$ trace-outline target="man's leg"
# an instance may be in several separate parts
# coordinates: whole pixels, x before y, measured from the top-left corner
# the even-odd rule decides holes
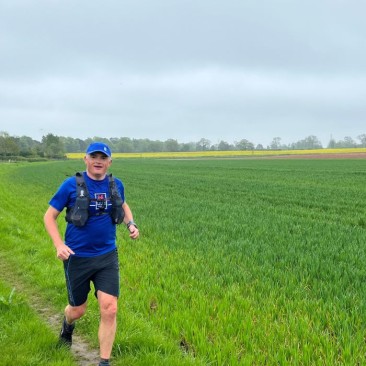
[[[80,318],[85,314],[87,306],[87,305],[86,301],[85,303],[79,306],[75,306],[67,305],[64,312],[65,316],[65,318],[68,324],[72,324],[72,323]]]
[[[63,344],[69,347],[71,347],[72,343],[72,337],[73,331],[75,326],[74,321],[78,319],[85,314],[86,310],[86,303],[83,304],[79,306],[75,306],[67,305],[64,312],[64,317],[62,327],[60,334],[60,340],[61,344]]]
[[[115,337],[116,331],[117,304],[117,297],[105,293],[99,290],[97,294],[100,310],[100,322],[98,335],[99,339],[100,349],[100,357],[107,360],[110,358]]]

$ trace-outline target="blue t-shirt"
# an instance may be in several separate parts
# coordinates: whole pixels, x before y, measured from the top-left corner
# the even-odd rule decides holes
[[[101,255],[109,252],[116,248],[116,227],[113,223],[110,215],[112,204],[110,197],[109,180],[107,175],[103,180],[99,181],[89,178],[85,171],[83,175],[91,199],[89,209],[89,217],[84,227],[78,227],[68,222],[65,235],[65,244],[74,251],[76,256],[85,257],[91,257]],[[60,212],[65,208],[74,206],[77,194],[76,183],[76,176],[66,179],[61,185],[58,190],[48,203]],[[114,178],[118,190],[123,201],[125,200],[123,183],[119,179]]]

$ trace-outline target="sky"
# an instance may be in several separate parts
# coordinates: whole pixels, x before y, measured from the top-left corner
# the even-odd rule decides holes
[[[222,140],[231,143],[244,139],[267,147],[276,136],[286,145],[314,135],[326,146],[331,138],[342,140],[348,135],[356,141],[358,136],[366,132],[366,2],[361,0],[105,0],[0,0],[0,132],[6,132],[13,136],[28,136],[40,141],[45,134],[85,139],[89,137],[124,137],[160,140],[175,139],[179,142],[194,142],[204,138],[215,144]]]

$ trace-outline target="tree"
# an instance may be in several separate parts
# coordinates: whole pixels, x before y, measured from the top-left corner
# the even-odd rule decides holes
[[[211,142],[207,139],[203,138],[201,138],[199,142],[197,142],[196,146],[196,150],[199,151],[206,151],[210,149]]]
[[[164,151],[172,152],[176,152],[179,151],[179,145],[177,140],[173,139],[169,139],[164,142]]]
[[[184,143],[180,144],[180,151],[185,152],[191,151],[195,151],[196,147],[196,144],[194,142],[190,142],[188,143]]]
[[[292,143],[291,146],[292,149],[321,149],[322,147],[322,145],[320,141],[316,136],[312,135],[311,135],[307,137],[306,138],[295,143]]]
[[[360,140],[361,144],[361,147],[366,147],[366,134],[362,134],[356,137]]]
[[[150,140],[148,139],[133,139],[132,141],[134,149],[134,152],[148,152],[149,150],[149,144]]]
[[[274,137],[269,147],[270,149],[275,150],[280,149],[281,147],[281,138],[279,137]]]
[[[349,136],[346,136],[344,139],[337,142],[336,141],[335,147],[340,148],[352,148],[357,146],[356,142]]]
[[[80,141],[82,140],[75,139],[71,137],[60,137],[59,139],[63,145],[66,152],[80,152],[85,151],[85,149],[81,149],[79,140]]]
[[[315,136],[314,135],[310,135],[304,139],[304,142],[307,147],[307,149],[320,149],[322,148],[322,144],[320,140]]]
[[[347,136],[344,138],[345,146],[346,147],[352,148],[357,146],[356,142],[354,141],[352,137],[348,136]]]
[[[154,152],[160,152],[164,151],[164,142],[157,140],[153,141],[151,141],[149,147],[149,151]]]
[[[44,154],[45,157],[52,158],[60,158],[64,157],[65,151],[64,146],[60,138],[61,137],[56,136],[52,134],[46,134],[48,135],[42,137],[42,146]]]
[[[254,144],[246,139],[243,139],[238,142],[235,143],[235,148],[239,150],[254,150]]]
[[[221,140],[218,145],[217,148],[217,150],[222,151],[227,151],[231,150],[231,146],[228,142]]]
[[[120,138],[118,143],[116,143],[116,152],[128,153],[134,151],[134,148],[133,143],[131,139],[127,137],[123,137],[121,138]]]
[[[0,135],[0,155],[7,156],[15,156],[19,154],[19,147],[17,143],[17,139],[16,138],[11,136],[7,133],[5,132],[1,132]]]
[[[23,156],[38,155],[34,152],[36,152],[36,147],[40,147],[41,143],[38,141],[32,139],[32,138],[26,136],[22,136],[16,140],[20,151],[19,152],[20,155]]]

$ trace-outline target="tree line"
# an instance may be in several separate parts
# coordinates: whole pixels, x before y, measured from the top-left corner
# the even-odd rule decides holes
[[[137,139],[126,137],[115,137],[109,138],[97,137],[82,139],[69,137],[57,136],[50,133],[42,137],[41,141],[35,140],[27,136],[12,136],[4,131],[0,133],[0,159],[6,160],[15,157],[28,160],[47,159],[57,159],[64,158],[66,153],[79,152],[84,152],[89,144],[94,141],[101,141],[108,144],[111,148],[113,152],[128,153],[159,152],[218,151],[241,150],[277,150],[322,149],[322,144],[318,138],[312,135],[293,143],[283,145],[281,137],[274,137],[271,143],[265,147],[261,144],[256,145],[247,139],[241,139],[231,144],[223,140],[213,145],[210,140],[203,138],[196,142],[181,143],[174,139],[169,139],[164,141],[145,139]],[[331,138],[326,148],[343,148],[366,147],[366,134],[360,134],[355,141],[352,137],[347,136],[342,140],[336,140]]]

